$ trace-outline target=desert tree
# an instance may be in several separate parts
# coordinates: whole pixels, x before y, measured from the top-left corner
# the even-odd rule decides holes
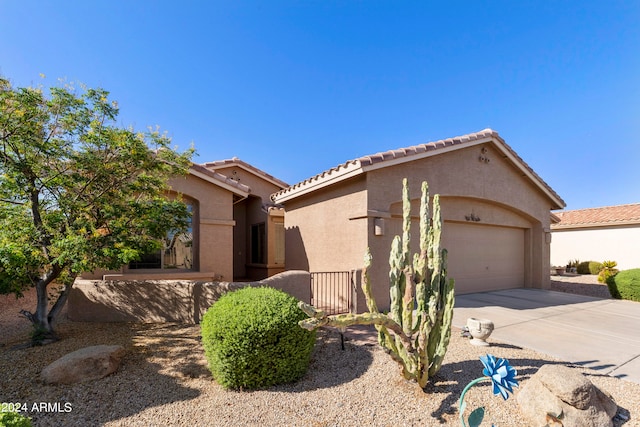
[[[27,288],[36,287],[37,303],[34,312],[22,311],[40,333],[55,340],[54,322],[64,305],[74,281],[80,273],[102,269],[116,269],[148,252],[158,249],[161,240],[171,230],[184,230],[188,223],[189,212],[180,198],[167,198],[169,177],[187,173],[193,149],[180,152],[171,147],[170,139],[156,128],[142,133],[117,125],[118,105],[108,98],[109,93],[102,89],[75,89],[67,85],[46,90],[40,87],[14,87],[9,80],[0,77],[0,256],[0,293],[21,295]],[[48,292],[53,283],[60,285],[59,293]]]

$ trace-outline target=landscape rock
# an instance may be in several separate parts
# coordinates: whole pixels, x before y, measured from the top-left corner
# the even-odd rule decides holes
[[[55,361],[43,369],[41,373],[41,377],[44,382],[50,384],[69,384],[100,379],[114,372],[119,368],[120,362],[125,353],[124,347],[117,345],[98,345],[81,349],[68,354]]]
[[[542,366],[531,378],[526,381],[517,395],[516,399],[525,418],[531,425],[561,425],[565,427],[600,427],[613,426],[612,418],[616,415],[617,405],[608,393],[604,392],[591,383],[580,371],[563,365],[552,365],[548,364]],[[553,417],[557,417],[562,424],[557,423]]]

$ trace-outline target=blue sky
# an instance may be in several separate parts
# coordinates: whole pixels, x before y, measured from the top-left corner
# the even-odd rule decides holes
[[[236,156],[292,184],[355,157],[492,128],[498,131],[508,144],[566,201],[569,209],[640,202],[640,1],[618,1],[302,1],[66,1],[0,0],[0,73],[18,86],[56,85],[59,78],[109,90],[121,106],[120,123],[141,130],[158,124],[181,150],[195,145],[199,163]]]

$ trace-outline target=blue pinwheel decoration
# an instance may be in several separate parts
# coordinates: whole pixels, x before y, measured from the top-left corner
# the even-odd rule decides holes
[[[504,400],[508,399],[509,393],[513,393],[513,387],[518,387],[518,382],[516,379],[517,371],[509,364],[508,360],[500,358],[496,359],[494,355],[488,354],[479,358],[484,366],[483,372],[484,376],[471,381],[464,389],[461,395],[459,402],[460,419],[462,427],[467,427],[464,418],[464,412],[466,408],[466,404],[464,401],[464,397],[469,388],[478,383],[484,380],[490,379],[492,383],[494,396],[500,394]],[[484,407],[473,410],[468,419],[469,427],[478,427],[484,418]]]

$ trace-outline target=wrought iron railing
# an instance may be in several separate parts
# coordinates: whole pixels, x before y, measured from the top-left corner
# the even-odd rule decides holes
[[[341,271],[337,272],[311,272],[311,305],[323,311],[329,315],[347,313],[352,312],[355,305],[355,271]]]

